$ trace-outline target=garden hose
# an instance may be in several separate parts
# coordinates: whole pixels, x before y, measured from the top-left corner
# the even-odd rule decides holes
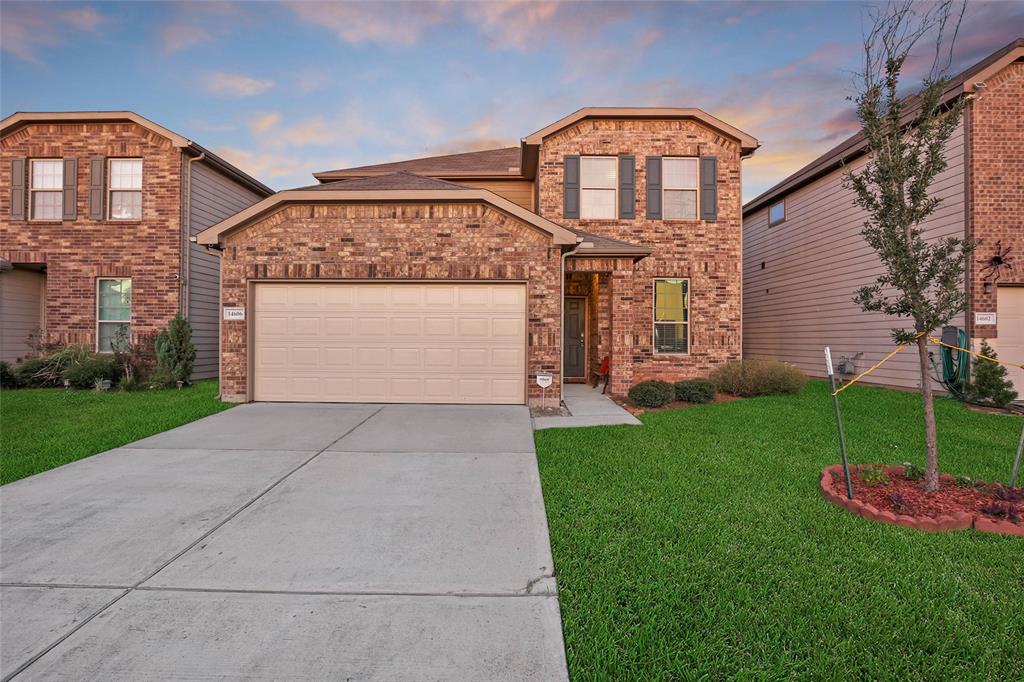
[[[954,353],[954,349],[944,346],[940,346],[940,352],[942,364],[942,375],[941,382],[950,395],[962,401],[965,397],[970,365],[968,354],[965,349],[967,341],[967,336],[965,331],[961,329],[958,333],[958,344],[961,348]]]

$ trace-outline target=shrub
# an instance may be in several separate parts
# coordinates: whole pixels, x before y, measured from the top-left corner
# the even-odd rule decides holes
[[[21,385],[21,381],[10,364],[3,360],[0,364],[0,388],[8,389],[17,388]]]
[[[745,397],[791,394],[798,393],[806,384],[806,377],[795,367],[778,361],[759,359],[744,359],[726,364],[714,371],[711,378],[717,389],[725,393]]]
[[[124,390],[133,390],[151,377],[156,366],[156,333],[139,333],[133,342],[125,328],[120,328],[113,340],[112,346],[119,373],[123,378],[121,384],[128,382],[129,386]]]
[[[956,486],[963,488],[972,488],[978,486],[977,482],[973,478],[966,476],[955,476],[955,482]]]
[[[915,506],[905,494],[899,491],[893,491],[888,497],[893,509],[896,514],[907,515],[913,515],[917,512]]]
[[[638,383],[629,390],[628,394],[631,401],[635,404],[642,407],[659,407],[674,401],[676,394],[673,385],[663,381],[650,380]]]
[[[94,354],[87,346],[74,345],[72,346],[54,347],[45,354],[37,358],[33,358],[25,361],[17,369],[18,375],[26,386],[37,387],[51,387],[62,386],[65,378],[65,371],[70,367],[88,361]]]
[[[976,358],[973,362],[974,374],[973,381],[968,385],[967,390],[968,399],[972,402],[984,405],[988,405],[1002,408],[1017,398],[1018,393],[1014,391],[1012,382],[1007,377],[1007,369],[1003,365],[980,358]],[[980,354],[997,359],[996,352],[988,345],[987,341],[983,341],[980,350]]]
[[[117,377],[117,366],[113,356],[104,354],[92,354],[91,356],[69,365],[64,370],[62,378],[75,388],[94,388],[103,380],[115,381]]]
[[[715,386],[711,381],[703,379],[677,381],[674,386],[676,399],[687,402],[700,404],[714,402],[716,390]]]
[[[923,468],[908,462],[904,462],[902,465],[904,469],[903,476],[906,480],[916,481],[923,480],[925,472]]]
[[[188,384],[196,354],[195,346],[192,341],[192,330],[189,322],[178,314],[170,322],[167,327],[158,334],[156,340],[156,358],[157,368],[170,377],[171,381]]]
[[[878,464],[864,465],[860,468],[861,479],[866,486],[872,487],[889,483],[891,481],[886,474],[882,465]]]

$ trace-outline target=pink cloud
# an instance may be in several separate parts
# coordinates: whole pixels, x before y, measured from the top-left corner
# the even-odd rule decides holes
[[[0,22],[0,49],[28,62],[43,63],[39,53],[45,49],[67,44],[75,33],[92,33],[109,18],[90,7],[58,11],[54,5],[43,4],[9,3],[3,7],[3,16]]]

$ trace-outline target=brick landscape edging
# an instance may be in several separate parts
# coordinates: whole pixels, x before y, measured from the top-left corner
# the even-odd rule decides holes
[[[841,464],[835,464],[824,468],[821,473],[820,486],[823,497],[830,502],[864,518],[928,532],[939,532],[959,530],[970,528],[983,532],[1024,537],[1024,525],[1011,522],[992,519],[983,515],[965,511],[961,511],[951,515],[941,515],[937,517],[897,515],[856,499],[847,499]],[[902,467],[886,467],[886,474],[902,473]],[[838,479],[834,480],[832,473],[838,474]]]

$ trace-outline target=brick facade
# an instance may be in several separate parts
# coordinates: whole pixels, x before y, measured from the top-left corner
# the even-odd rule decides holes
[[[541,145],[538,172],[538,199],[540,215],[565,226],[653,248],[653,253],[635,264],[619,259],[607,276],[612,320],[594,346],[610,348],[612,371],[610,393],[622,395],[637,381],[654,378],[672,380],[707,375],[714,367],[741,356],[741,302],[742,288],[740,144],[693,120],[586,119],[545,139]],[[569,154],[615,156],[628,154],[636,157],[636,218],[631,220],[573,220],[563,218],[563,157]],[[645,164],[646,156],[714,156],[718,158],[718,220],[647,220]],[[690,352],[685,355],[658,355],[653,351],[653,282],[656,277],[690,278]],[[580,272],[587,271],[581,262],[572,268]]]
[[[181,193],[182,153],[169,140],[134,123],[79,123],[75,124],[30,124],[18,129],[0,142],[0,187],[5,188],[0,197],[0,257],[16,264],[42,264],[46,266],[45,326],[48,340],[94,346],[96,330],[96,279],[102,277],[130,277],[132,281],[132,333],[157,331],[179,310],[181,235]],[[73,221],[52,221],[12,220],[10,211],[11,159],[77,157],[77,219]],[[90,156],[143,158],[142,220],[138,221],[90,220],[88,216]]]
[[[970,174],[969,183],[970,228],[979,245],[970,262],[968,281],[970,286],[968,332],[973,339],[998,338],[997,289],[999,285],[1024,285],[1024,61],[1011,64],[986,81],[986,85],[971,102],[968,109]],[[989,273],[981,273],[985,266],[978,260],[987,260],[995,254],[997,240],[1003,249],[1012,249],[1009,255],[1013,268],[1002,268],[997,282]],[[974,312],[996,312],[997,325],[974,325]]]
[[[458,280],[521,281],[527,284],[527,342],[528,402],[536,404],[542,393],[533,380],[538,371],[551,371],[556,378],[547,398],[559,397],[560,307],[560,249],[552,245],[550,236],[496,209],[480,203],[412,204],[365,204],[290,205],[224,238],[221,277],[223,306],[248,306],[249,283],[264,280]],[[250,399],[248,322],[223,322],[221,326],[222,355],[221,388],[224,399],[238,401]]]

